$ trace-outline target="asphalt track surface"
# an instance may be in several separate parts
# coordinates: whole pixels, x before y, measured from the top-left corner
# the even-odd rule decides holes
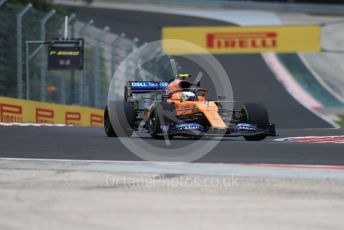
[[[260,55],[217,55],[216,57],[224,67],[231,79],[235,100],[240,103],[254,101],[263,102],[268,108],[271,122],[276,123],[280,137],[312,135],[344,135],[344,130],[329,129],[331,126],[306,109],[291,97],[273,75],[262,59]],[[133,154],[116,138],[107,138],[101,128],[63,127],[0,127],[0,157],[17,158],[81,159],[90,160],[118,160],[129,161],[142,160]],[[247,142],[240,138],[225,138],[208,154],[197,161],[203,162],[230,163],[267,163],[290,164],[339,165],[344,165],[343,148],[341,144],[320,144],[276,142],[271,138],[261,142]],[[100,27],[109,25],[114,32],[125,32],[128,37],[137,37],[144,41],[152,41],[161,39],[161,30],[162,26],[209,25],[224,25],[225,23],[206,19],[151,13],[102,9],[84,8],[74,10],[80,19],[85,20],[92,18],[96,20],[96,25]],[[177,139],[172,141],[172,146],[188,145],[191,140]],[[186,63],[182,63],[187,71],[195,74],[199,71]],[[146,141],[154,145],[164,145],[163,141],[155,140],[145,137]]]
[[[105,136],[103,129],[99,128],[71,127],[0,127],[1,152],[0,157],[13,158],[73,159],[94,160],[108,160],[131,161],[142,160],[133,154],[116,138],[109,138]],[[240,138],[225,138],[208,154],[197,161],[199,162],[234,163],[260,163],[283,164],[302,164],[325,165],[344,165],[343,148],[343,144],[298,143],[277,142],[270,138],[261,142],[248,142]],[[165,145],[164,141],[150,139],[147,134],[143,139],[152,145],[161,146],[164,148],[172,148],[187,144],[190,144],[191,140],[183,139],[178,139],[172,140],[170,146]],[[335,130],[321,129],[315,131],[319,134],[323,135],[344,134],[344,130]],[[281,137],[289,136],[295,133],[295,130],[283,129],[279,131]],[[312,135],[313,130],[306,130],[296,130],[301,135]],[[131,138],[135,141],[135,136]]]

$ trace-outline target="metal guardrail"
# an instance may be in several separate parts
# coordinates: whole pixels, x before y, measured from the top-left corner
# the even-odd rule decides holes
[[[24,6],[13,5],[0,0],[0,96],[64,104],[74,104],[102,108],[106,104],[109,85],[112,77],[128,54],[140,46],[140,42],[137,38],[129,39],[123,34],[112,33],[110,28],[96,28],[93,20],[85,23],[77,20],[76,16],[69,17],[69,33],[72,38],[85,38],[84,71],[47,71],[47,48],[43,45],[30,43],[28,60],[26,60],[25,49],[28,41],[52,40],[63,36],[63,17],[58,15],[54,11],[42,12],[33,9],[31,5]],[[155,80],[173,77],[173,70],[169,64],[171,58],[158,49],[156,53],[157,60],[145,64],[145,70],[155,74]],[[146,76],[140,71],[135,71],[141,57],[137,56],[126,62],[125,77],[130,78],[145,80]],[[116,82],[121,89],[127,80],[119,77]],[[26,77],[27,70],[30,76],[30,82]],[[122,92],[118,90],[119,98]]]

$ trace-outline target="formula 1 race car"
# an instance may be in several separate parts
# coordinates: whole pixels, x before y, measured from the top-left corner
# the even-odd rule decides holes
[[[172,138],[176,136],[181,136],[195,138],[200,138],[204,136],[242,136],[249,141],[259,141],[264,139],[268,136],[276,136],[275,125],[269,123],[268,113],[262,105],[254,103],[247,103],[242,106],[241,110],[231,110],[223,108],[222,104],[224,99],[211,101],[206,99],[208,92],[206,89],[200,87],[200,83],[194,84],[185,79],[192,75],[186,74],[179,74],[177,78],[169,82],[159,81],[128,81],[124,89],[124,101],[109,101],[104,112],[104,126],[106,134],[110,137],[120,136],[131,136],[134,131],[142,131],[147,132],[155,139]],[[145,97],[148,94],[153,94],[154,98]]]

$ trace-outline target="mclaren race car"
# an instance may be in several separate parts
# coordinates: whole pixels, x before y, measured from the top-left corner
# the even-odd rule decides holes
[[[104,126],[106,134],[110,137],[120,136],[131,136],[134,131],[139,131],[148,132],[152,138],[159,139],[167,138],[170,139],[177,136],[181,136],[195,138],[200,138],[204,136],[242,136],[249,141],[259,141],[264,139],[268,136],[276,136],[274,124],[270,124],[267,111],[262,105],[254,103],[245,103],[240,110],[231,110],[223,108],[224,98],[218,97],[222,100],[207,100],[208,91],[200,87],[200,83],[194,84],[186,79],[192,75],[186,74],[180,74],[177,78],[169,82],[159,81],[128,81],[124,89],[124,101],[109,101],[104,112]]]

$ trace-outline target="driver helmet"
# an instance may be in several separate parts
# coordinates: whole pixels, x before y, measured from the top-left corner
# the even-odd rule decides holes
[[[181,97],[182,101],[192,101],[194,100],[196,96],[195,93],[191,92],[182,92],[182,96]]]

